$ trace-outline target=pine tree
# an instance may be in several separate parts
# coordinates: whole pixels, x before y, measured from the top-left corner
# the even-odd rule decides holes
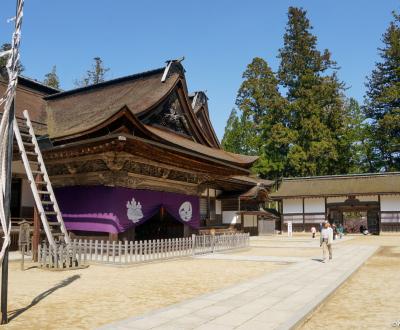
[[[96,57],[92,60],[94,60],[94,64],[93,64],[91,69],[86,71],[86,76],[82,78],[82,80],[74,82],[76,83],[74,84],[81,87],[99,83],[105,81],[106,77],[106,73],[111,69],[105,67],[100,57]]]
[[[300,8],[290,7],[288,13],[288,22],[284,36],[284,45],[279,51],[279,57],[281,61],[278,73],[281,84],[287,91],[289,127],[294,140],[290,143],[287,157],[288,173],[294,176],[334,174],[347,172],[348,168],[347,162],[338,156],[349,147],[342,139],[345,129],[344,125],[345,113],[343,90],[344,84],[338,80],[336,63],[332,60],[330,52],[326,49],[321,53],[317,48],[317,37],[311,33],[312,27],[306,15],[306,11]]]
[[[381,161],[376,163],[376,170],[395,171],[400,170],[400,15],[393,12],[393,20],[384,34],[382,39],[383,47],[378,49],[381,57],[381,61],[377,63],[366,85],[367,89],[365,100],[365,111],[366,115],[371,121],[371,129],[375,148],[374,153],[376,158],[379,157]]]
[[[48,86],[58,89],[60,88],[59,78],[56,72],[56,67],[55,64],[52,68],[52,71],[46,74],[43,83]]]

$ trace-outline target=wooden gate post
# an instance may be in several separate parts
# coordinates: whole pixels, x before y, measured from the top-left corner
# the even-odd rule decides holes
[[[38,246],[40,243],[40,220],[39,213],[36,206],[34,207],[33,228],[32,248],[32,253],[33,261],[36,262],[38,261]]]

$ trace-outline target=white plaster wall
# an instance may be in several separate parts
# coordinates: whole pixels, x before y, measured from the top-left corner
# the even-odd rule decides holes
[[[244,227],[256,227],[257,225],[257,217],[253,215],[251,215],[245,214],[243,219],[244,221]]]
[[[356,198],[360,201],[364,202],[371,201],[377,202],[379,199],[378,200],[378,195],[362,196],[362,195],[360,196],[356,196]]]
[[[328,197],[327,199],[327,203],[339,203],[343,202],[348,198],[345,196],[341,197]]]
[[[304,207],[305,213],[324,213],[325,211],[325,199],[323,198],[305,198],[304,203]]]
[[[209,191],[209,196],[212,197],[216,197],[217,195],[217,193],[218,191],[214,189],[210,188]],[[202,192],[201,196],[207,197],[207,189],[206,189]]]
[[[29,184],[28,180],[23,179],[22,181],[21,196],[21,206],[34,206],[35,204],[34,198]]]
[[[239,214],[238,216],[236,213],[238,211],[223,211],[222,214],[222,222],[225,224],[235,224],[240,222]]]
[[[283,206],[283,212],[284,214],[291,213],[302,213],[303,211],[302,199],[284,199],[282,200]]]
[[[381,211],[400,211],[400,195],[381,195]]]
[[[219,215],[220,213],[221,215],[221,201],[219,200],[214,201],[216,202],[215,207],[215,211],[216,209],[215,213]]]

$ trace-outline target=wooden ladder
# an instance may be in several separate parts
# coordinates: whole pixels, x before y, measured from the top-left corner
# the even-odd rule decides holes
[[[30,119],[27,110],[24,110],[23,115],[24,119],[20,120],[14,119],[14,132],[24,166],[30,185],[38,212],[49,243],[52,247],[56,247],[58,243],[63,241],[67,244],[70,244],[70,240],[49,178],[44,163]]]

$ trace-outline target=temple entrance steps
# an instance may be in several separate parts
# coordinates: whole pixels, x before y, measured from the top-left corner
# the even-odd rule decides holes
[[[70,240],[51,184],[33,128],[27,111],[23,111],[23,120],[14,120],[14,131],[21,157],[30,185],[35,202],[49,245],[54,248],[56,247],[58,242],[64,242],[69,244]]]

